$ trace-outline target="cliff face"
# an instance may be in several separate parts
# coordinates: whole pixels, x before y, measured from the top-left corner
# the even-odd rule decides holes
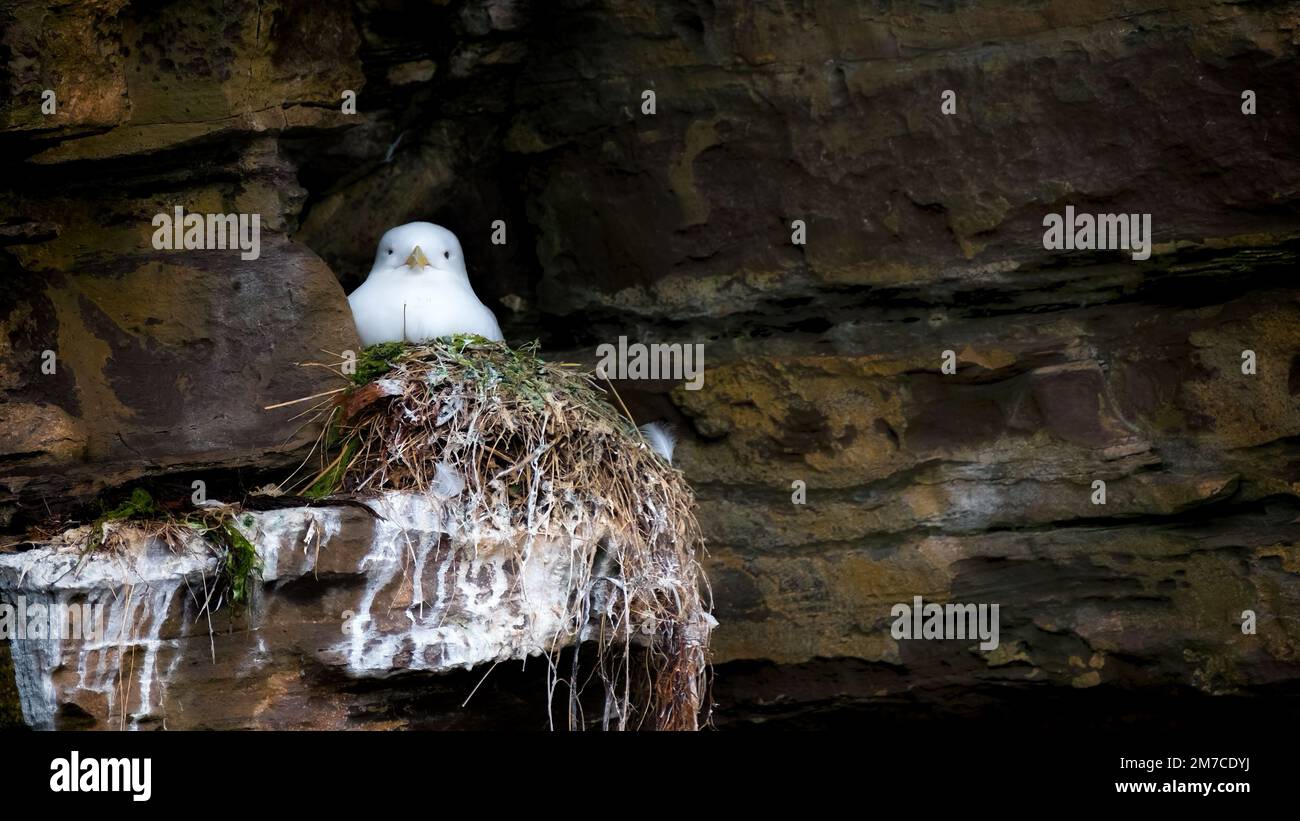
[[[640,419],[672,418],[684,436],[676,460],[698,492],[716,601],[717,722],[831,720],[869,704],[1056,687],[1255,695],[1294,685],[1300,672],[1298,525],[1300,302],[1292,278],[1300,245],[1300,4],[1114,3],[580,2],[251,2],[239,3],[3,3],[1,260],[9,287],[0,298],[4,432],[0,501],[11,528],[144,476],[221,483],[298,464],[308,434],[263,406],[328,388],[301,360],[357,346],[343,294],[362,279],[384,228],[428,218],[458,232],[476,285],[515,342],[538,336],[554,358],[593,360],[595,346],[619,338],[705,344],[704,387],[692,392],[668,382],[619,384]],[[1000,649],[982,654],[959,642],[895,641],[889,608],[914,598],[1001,604]],[[150,219],[179,205],[189,211],[260,214],[262,253],[155,251]],[[1153,253],[1044,250],[1043,217],[1069,206],[1082,212],[1151,214]],[[56,91],[57,113],[41,114],[42,90]],[[792,221],[805,221],[807,244],[791,243]],[[1241,632],[1243,610],[1257,613],[1257,634]],[[493,220],[505,221],[508,242],[492,244]],[[340,110],[346,90],[356,91],[356,115]],[[806,504],[792,502],[793,482],[806,483]],[[42,372],[45,350],[56,352],[56,373]]]
[[[14,555],[0,553],[0,588],[6,601],[45,607],[40,627],[23,618],[28,633],[13,645],[11,681],[24,722],[38,729],[327,729],[488,726],[567,724],[568,699],[557,699],[548,716],[546,680],[518,694],[535,708],[524,716],[490,696],[471,710],[452,708],[446,674],[506,664],[547,669],[541,654],[572,646],[577,630],[595,629],[565,620],[577,569],[569,541],[542,539],[521,554],[519,540],[490,528],[468,532],[449,524],[458,519],[439,502],[420,495],[391,494],[372,501],[377,514],[363,514],[357,506],[294,508],[240,515],[237,525],[256,544],[262,561],[261,580],[242,606],[216,606],[223,595],[220,562],[206,541],[192,536],[171,545],[142,531],[117,531],[114,551],[85,557],[75,544],[45,546]],[[439,709],[411,713],[404,703],[423,694],[425,700],[448,699]],[[593,588],[604,591],[610,580],[598,579]],[[55,632],[46,624],[79,626]]]

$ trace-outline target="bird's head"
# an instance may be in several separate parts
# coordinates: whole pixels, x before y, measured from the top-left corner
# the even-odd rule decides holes
[[[463,254],[458,240],[452,232],[441,226],[427,222],[413,222],[390,229],[380,240],[372,273],[383,271],[405,275],[424,275],[440,272],[464,275],[466,271]]]

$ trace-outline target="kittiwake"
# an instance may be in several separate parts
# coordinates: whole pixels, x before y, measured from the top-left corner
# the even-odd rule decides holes
[[[492,340],[504,339],[492,310],[481,303],[470,284],[461,247],[455,235],[444,227],[427,222],[413,222],[390,229],[381,238],[372,269],[366,281],[348,297],[361,342],[367,346],[383,342],[422,342],[459,333],[477,334]]]

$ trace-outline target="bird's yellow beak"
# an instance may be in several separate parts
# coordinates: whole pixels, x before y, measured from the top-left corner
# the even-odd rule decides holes
[[[417,245],[405,261],[405,266],[418,268],[428,266],[430,263],[419,246]]]

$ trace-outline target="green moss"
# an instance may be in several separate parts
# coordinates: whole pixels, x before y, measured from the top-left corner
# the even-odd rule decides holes
[[[312,499],[318,499],[331,495],[340,489],[346,470],[358,448],[358,440],[354,437],[349,437],[344,443],[339,457],[305,490],[303,495]]]
[[[485,364],[500,363],[504,352],[509,363],[518,366],[515,370],[517,376],[520,369],[535,374],[535,367],[539,362],[536,356],[536,343],[512,349],[475,334],[457,334],[441,338],[432,343],[448,354],[453,363],[475,370]],[[364,385],[387,374],[405,357],[429,350],[428,345],[411,345],[395,342],[385,342],[364,348],[356,363],[356,372],[349,377],[356,385]]]
[[[221,527],[221,541],[225,543],[226,553],[222,570],[228,586],[232,603],[236,605],[244,605],[247,601],[251,583],[262,578],[263,564],[254,546],[237,527],[232,519],[224,521]],[[251,517],[246,517],[246,526],[251,524]]]
[[[158,508],[151,494],[143,488],[135,488],[129,499],[116,507],[103,513],[93,521],[86,550],[95,550],[102,546],[104,522],[151,518],[158,513]]]
[[[229,601],[236,605],[245,604],[248,600],[252,582],[261,578],[263,566],[255,547],[238,527],[238,512],[227,508],[209,511],[195,510],[180,518],[159,507],[149,492],[139,487],[132,491],[128,500],[109,510],[104,511],[92,524],[91,531],[85,550],[92,551],[103,546],[104,524],[108,522],[135,521],[157,525],[181,526],[193,530],[216,546],[222,557],[218,574],[223,581]],[[244,516],[243,524],[247,529],[253,526],[252,516]]]
[[[356,372],[349,378],[356,384],[363,385],[382,376],[392,369],[393,365],[404,351],[406,347],[401,343],[389,342],[376,344],[363,349],[356,363]]]
[[[252,584],[261,579],[264,567],[255,547],[239,528],[238,519],[240,514],[228,510],[217,513],[198,514],[181,522],[217,546],[222,560],[217,572],[230,602],[238,607],[247,603]],[[251,516],[243,514],[242,525],[247,528],[253,527],[254,522]]]
[[[128,500],[112,510],[105,513],[101,518],[105,520],[119,520],[149,516],[157,512],[156,504],[150,493],[142,488],[135,488]]]
[[[559,379],[537,355],[538,344],[534,342],[513,348],[473,334],[447,337],[445,348],[439,351],[439,370],[430,374],[430,381],[436,384],[442,381],[481,382],[489,389],[501,384],[508,386],[510,395],[516,400],[526,400],[532,409],[539,411],[545,409],[547,397],[560,393],[571,399],[586,399],[585,386],[575,380]]]

